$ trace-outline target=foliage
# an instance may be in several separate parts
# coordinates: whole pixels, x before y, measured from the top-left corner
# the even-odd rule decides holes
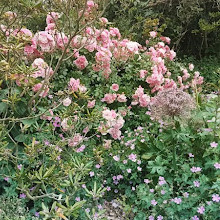
[[[215,50],[219,47],[219,2],[216,0],[208,0],[191,1],[187,0],[175,1],[162,0],[156,1],[151,0],[147,1],[137,0],[112,0],[108,10],[106,12],[106,17],[112,20],[120,29],[125,36],[129,36],[133,39],[143,43],[150,31],[155,30],[162,33],[166,36],[170,37],[173,41],[172,45],[176,51],[180,51],[181,54],[189,55],[193,55],[200,58],[208,54],[219,56],[219,50]]]
[[[3,220],[12,220],[10,219],[17,220],[34,220],[38,219],[35,215],[35,217],[29,213],[27,209],[24,207],[24,203],[22,200],[15,197],[5,197],[1,196],[0,215],[0,219]]]

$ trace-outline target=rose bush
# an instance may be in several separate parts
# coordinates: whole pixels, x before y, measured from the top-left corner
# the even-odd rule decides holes
[[[141,45],[128,39],[122,39],[119,30],[111,25],[101,12],[106,7],[93,1],[58,1],[26,5],[28,14],[21,14],[3,10],[1,14],[0,50],[1,58],[0,65],[1,89],[0,118],[1,193],[10,196],[17,196],[24,200],[34,216],[44,219],[104,219],[105,201],[121,200],[126,214],[132,214],[134,219],[163,219],[175,218],[184,219],[188,218],[199,219],[195,216],[217,216],[219,199],[219,131],[219,102],[218,97],[211,98],[207,103],[207,98],[202,96],[200,85],[204,82],[199,72],[194,70],[193,63],[186,67],[175,60],[176,54],[169,46],[170,38],[158,36],[156,32],[150,34],[150,38],[146,40],[146,45]],[[24,27],[21,20],[37,10],[46,13],[46,26],[35,33]],[[197,113],[197,118],[191,114],[191,109]],[[187,120],[183,121],[184,113],[187,113]],[[168,98],[162,98],[167,94]],[[186,157],[189,152],[190,158]],[[161,109],[158,114],[157,109]]]

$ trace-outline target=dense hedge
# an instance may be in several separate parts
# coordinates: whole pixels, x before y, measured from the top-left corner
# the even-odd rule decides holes
[[[110,3],[105,16],[117,26],[118,26],[123,34],[132,38],[132,40],[136,40],[143,43],[144,40],[149,33],[151,31],[156,29],[173,40],[173,46],[175,50],[181,52],[182,54],[193,55],[201,58],[205,55],[219,55],[220,41],[220,4],[218,0],[182,0],[178,1],[162,0],[116,0],[112,0]]]

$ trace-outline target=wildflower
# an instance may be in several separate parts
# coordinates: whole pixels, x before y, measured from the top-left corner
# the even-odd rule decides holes
[[[160,175],[159,179],[159,183],[158,181],[159,185],[163,185],[167,183],[166,182],[164,178],[165,177],[161,177]]]
[[[144,179],[144,181],[146,184],[150,183],[150,180],[148,179]]]
[[[203,169],[199,167],[193,167],[189,170],[191,170],[191,172],[196,173],[201,171]]]
[[[215,142],[211,142],[213,143],[210,143],[210,145],[212,148],[216,148],[218,145],[219,144]]]
[[[136,162],[137,155],[132,153],[132,155],[131,153],[128,157],[131,161]]]
[[[128,171],[126,172],[131,173],[131,169],[130,168],[126,170]]]
[[[5,177],[4,180],[7,182],[9,182],[9,177]]]
[[[111,187],[107,186],[106,190],[109,191],[111,190]]]
[[[154,191],[154,189],[150,189],[150,192],[153,193]]]
[[[198,207],[197,212],[201,214],[204,214],[205,210],[204,206],[200,206],[202,207]]]
[[[184,192],[183,195],[186,199],[187,198],[189,197],[189,193],[188,192]]]
[[[157,218],[157,220],[162,220],[163,218],[163,216],[159,215]]]
[[[151,204],[154,206],[158,205],[157,204],[156,200],[151,200]]]
[[[99,210],[103,209],[103,208],[101,204],[97,204],[99,205],[97,206]]]
[[[216,169],[220,169],[220,163],[215,163],[214,166]]]
[[[219,194],[213,194],[212,197],[212,201],[214,202],[218,202],[216,203],[220,202],[220,198]]]
[[[151,216],[149,216],[149,220],[154,220],[154,218],[151,214]]]
[[[35,212],[35,216],[37,217],[41,216],[39,214],[39,212]]]
[[[138,160],[137,163],[139,166],[141,164],[141,160]]]
[[[44,143],[47,147],[50,143],[49,141],[45,140]]]
[[[171,200],[172,201],[177,204],[179,204],[183,201],[182,200],[181,198],[177,198],[177,197]]]
[[[118,175],[117,178],[117,180],[123,179],[123,176],[122,175]]]
[[[88,213],[90,212],[90,209],[88,208],[84,210]]]
[[[94,172],[92,171],[89,173],[91,178],[92,177],[94,176]]]
[[[199,220],[198,215],[197,217],[196,215],[192,217],[192,220]]]
[[[127,164],[127,160],[123,160],[123,164]]]
[[[117,156],[113,156],[113,158],[115,161],[119,161],[120,159],[120,157],[116,155]]]
[[[163,195],[167,192],[165,190],[161,190],[161,194]]]
[[[22,164],[18,164],[20,165],[17,165],[17,167],[20,171],[21,170],[23,165]]]
[[[20,198],[24,198],[22,199],[26,198],[26,194],[22,193],[21,195],[20,193]]]
[[[80,197],[76,197],[75,199],[78,203],[80,201]]]
[[[190,158],[194,158],[194,155],[191,153],[188,154]]]
[[[138,171],[142,171],[142,168],[138,166],[137,169]]]
[[[210,205],[209,206],[213,203],[210,201],[205,202],[208,204],[206,205]]]
[[[132,187],[132,191],[135,191],[135,187]]]
[[[195,187],[199,187],[200,186],[200,182],[199,181],[195,181],[193,182]]]

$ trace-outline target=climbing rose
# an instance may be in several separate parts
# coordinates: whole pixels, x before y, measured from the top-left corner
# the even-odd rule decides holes
[[[78,69],[79,68],[81,70],[83,70],[88,64],[88,62],[85,56],[79,56],[74,62]]]

